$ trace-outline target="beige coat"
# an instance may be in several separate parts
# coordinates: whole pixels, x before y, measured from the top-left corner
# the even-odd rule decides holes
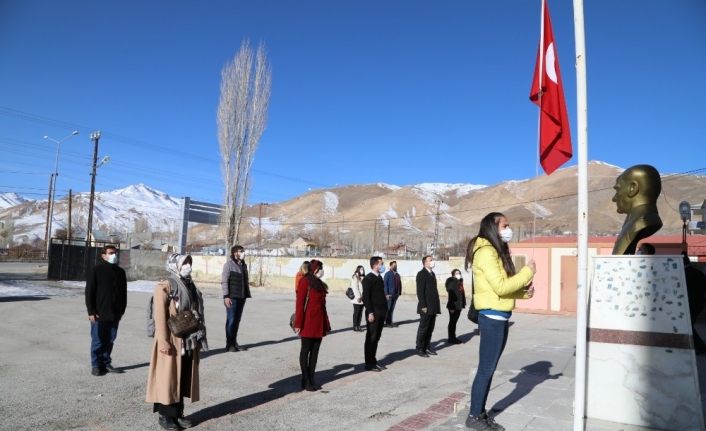
[[[176,308],[174,302],[169,299],[170,286],[168,281],[162,280],[156,286],[154,292],[153,313],[155,324],[155,333],[150,362],[146,396],[146,403],[158,403],[166,405],[174,404],[180,402],[181,351],[181,339],[172,335],[167,325],[168,317],[176,314]],[[192,403],[199,400],[199,353],[197,349],[193,355],[193,359],[191,379],[191,392],[182,396],[190,398]],[[158,350],[171,346],[171,351],[169,355],[163,354]]]

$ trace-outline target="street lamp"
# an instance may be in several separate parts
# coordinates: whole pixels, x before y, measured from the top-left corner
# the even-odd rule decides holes
[[[47,249],[48,251],[52,230],[52,226],[56,185],[58,175],[58,166],[60,146],[64,141],[71,137],[79,134],[78,130],[75,130],[61,140],[57,140],[47,135],[44,136],[44,139],[51,141],[57,144],[57,148],[54,169],[52,174],[51,189],[51,196],[49,204],[49,216],[47,222]]]

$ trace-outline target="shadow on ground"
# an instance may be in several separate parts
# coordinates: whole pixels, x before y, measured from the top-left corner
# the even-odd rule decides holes
[[[7,302],[12,302],[33,301],[38,301],[50,299],[50,297],[46,296],[11,296],[7,297],[0,297],[0,303]]]
[[[272,401],[290,394],[301,391],[301,375],[297,374],[270,384],[267,390],[237,398],[208,407],[196,412],[189,417],[194,423],[198,424],[221,417],[234,414]],[[325,385],[342,378],[362,372],[363,368],[362,365],[342,364],[326,370],[316,372],[316,379],[325,392]]]
[[[502,399],[496,402],[491,409],[492,412],[501,412],[526,396],[538,385],[547,380],[559,379],[564,373],[550,374],[549,371],[553,365],[551,361],[539,361],[523,367],[518,375],[508,381],[517,384],[512,392]]]

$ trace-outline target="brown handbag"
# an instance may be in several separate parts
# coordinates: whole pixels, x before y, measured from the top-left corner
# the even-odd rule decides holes
[[[196,311],[188,310],[178,312],[167,320],[167,324],[172,334],[179,338],[183,338],[188,336],[195,332],[199,329],[200,323],[198,318],[198,314]]]

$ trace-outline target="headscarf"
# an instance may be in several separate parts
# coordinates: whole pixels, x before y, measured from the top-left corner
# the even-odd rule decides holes
[[[176,301],[178,311],[193,310],[197,312],[201,324],[199,330],[193,333],[186,338],[183,338],[183,345],[185,350],[193,350],[200,345],[203,351],[208,351],[208,346],[206,336],[205,320],[203,299],[200,291],[195,285],[190,277],[182,278],[180,274],[181,269],[187,259],[192,260],[191,256],[187,254],[183,255],[176,253],[171,253],[167,259],[166,263],[166,267],[168,274],[168,279],[171,288],[170,297]],[[189,290],[186,283],[192,284],[194,293],[193,297],[189,294]]]

